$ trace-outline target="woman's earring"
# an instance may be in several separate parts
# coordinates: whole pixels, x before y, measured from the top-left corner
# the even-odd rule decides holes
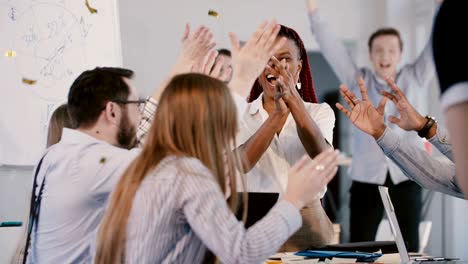
[[[296,87],[299,91],[301,88],[301,84],[299,81],[296,85]]]

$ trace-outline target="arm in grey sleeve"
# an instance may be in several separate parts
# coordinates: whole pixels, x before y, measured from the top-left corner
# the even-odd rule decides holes
[[[407,70],[414,76],[420,87],[424,87],[428,86],[429,82],[434,78],[435,74],[435,65],[432,50],[432,32],[429,37],[426,45],[421,53],[417,59],[411,64],[406,65],[403,69],[403,71]],[[441,5],[437,3],[435,12],[434,17],[435,18]]]
[[[437,131],[435,135],[430,139],[428,141],[433,145],[444,155],[453,162],[455,163],[452,149],[452,145],[450,141],[448,132],[446,129],[439,125],[437,125]]]
[[[288,202],[282,200],[277,203],[264,218],[246,230],[243,223],[237,219],[229,208],[222,192],[211,174],[202,174],[199,170],[198,174],[183,175],[186,180],[183,187],[183,212],[190,226],[195,233],[203,242],[219,259],[221,263],[261,263],[276,252],[279,248],[302,224],[302,219],[299,210]]]
[[[397,164],[406,176],[420,185],[425,188],[458,197],[463,198],[464,196],[457,184],[455,178],[455,164],[444,157],[443,159],[436,159],[430,156],[423,150],[413,145],[409,142],[402,142],[401,138],[396,135],[391,129],[387,128],[382,136],[376,141],[387,157],[388,157]]]
[[[417,59],[411,64],[406,65],[403,69],[403,71],[408,71],[410,75],[414,76],[415,79],[419,85],[419,86],[424,88],[428,86],[429,82],[434,78],[435,74],[435,66],[432,53],[432,42],[430,37],[425,47]]]
[[[345,84],[350,88],[351,88],[357,85],[357,80],[359,76],[359,70],[358,68],[343,44],[334,34],[327,23],[322,18],[319,9],[313,13],[309,14],[309,18],[312,32],[316,39],[320,47],[320,49],[325,58],[341,82]]]

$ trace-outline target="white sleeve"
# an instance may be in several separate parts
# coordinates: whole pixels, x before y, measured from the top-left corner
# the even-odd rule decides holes
[[[335,116],[332,108],[326,103],[322,103],[316,113],[309,113],[313,118],[314,121],[320,129],[322,134],[328,142],[328,143],[332,144],[333,142],[333,131],[335,124]]]

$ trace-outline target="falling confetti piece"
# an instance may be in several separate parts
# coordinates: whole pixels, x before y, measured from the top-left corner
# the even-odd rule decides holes
[[[216,18],[219,19],[220,16],[218,12],[214,10],[210,9],[208,12],[208,15]]]
[[[85,0],[85,4],[91,14],[99,13],[98,12],[98,10],[90,6],[89,2],[87,1],[89,0]]]
[[[8,50],[10,51],[6,51],[5,54],[6,57],[16,57],[17,54],[16,51],[14,51]]]
[[[103,157],[100,159],[100,163],[103,164],[106,162],[106,159],[107,158]]]
[[[37,80],[28,79],[26,78],[22,78],[22,82],[29,85],[33,85],[36,84]]]

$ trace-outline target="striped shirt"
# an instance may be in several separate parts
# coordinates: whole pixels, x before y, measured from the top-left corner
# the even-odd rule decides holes
[[[139,126],[137,130],[137,143],[139,147],[142,147],[144,143],[147,133],[148,133],[152,123],[157,107],[158,103],[155,99],[151,97],[147,97],[146,100],[142,114],[142,117]]]
[[[207,250],[210,249],[219,259],[223,263],[260,263],[276,252],[279,248],[303,223],[299,211],[291,204],[283,200],[279,201],[264,218],[248,229],[238,220],[229,208],[221,189],[210,171],[198,160],[193,158],[169,156],[162,160],[154,170],[144,179],[135,196],[129,218],[127,233],[126,252],[126,263],[201,263]]]

